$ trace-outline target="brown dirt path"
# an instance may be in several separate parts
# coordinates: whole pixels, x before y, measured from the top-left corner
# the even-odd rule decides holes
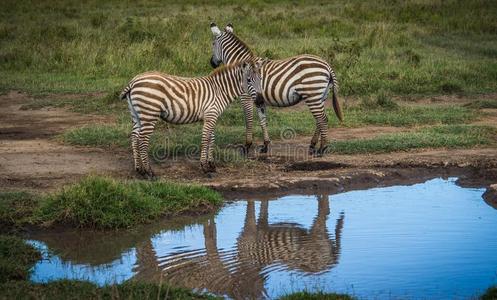
[[[62,183],[74,180],[89,173],[125,173],[130,171],[126,153],[120,152],[110,152],[102,149],[66,146],[56,141],[55,137],[69,128],[93,123],[106,121],[103,117],[77,114],[58,108],[45,108],[37,110],[20,110],[21,106],[31,101],[30,97],[21,93],[11,92],[5,95],[0,96],[0,103],[2,107],[0,111],[0,183],[1,189],[20,188],[32,188],[37,189],[52,188]]]
[[[282,189],[299,181],[311,184],[332,176],[341,176],[345,178],[360,174],[377,178],[381,178],[383,170],[397,171],[415,168],[431,169],[436,168],[471,168],[475,170],[491,170],[488,174],[497,174],[497,148],[487,148],[448,150],[443,149],[415,151],[374,155],[330,155],[320,158],[309,157],[306,152],[310,137],[297,137],[287,142],[275,142],[272,146],[272,154],[268,156],[258,156],[248,163],[237,164],[231,163],[219,164],[218,172],[214,178],[210,178],[201,173],[198,161],[185,159],[169,160],[154,165],[154,169],[159,176],[181,181],[198,182],[225,190],[247,189],[260,187]],[[134,178],[130,151],[119,149],[103,149],[62,145],[55,137],[67,129],[94,123],[109,121],[108,117],[77,114],[60,108],[47,108],[36,110],[20,110],[21,106],[32,101],[30,97],[21,93],[11,92],[0,97],[2,108],[0,112],[0,190],[19,189],[51,190],[65,183],[74,181],[87,174],[105,174],[126,178]],[[330,129],[330,137],[337,140],[344,139],[373,137],[377,135],[409,130],[405,128],[371,126],[363,128],[338,128]],[[497,110],[486,110],[486,115],[479,123],[497,127]]]

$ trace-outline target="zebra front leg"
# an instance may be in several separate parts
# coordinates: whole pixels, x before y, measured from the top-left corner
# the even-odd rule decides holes
[[[250,95],[244,94],[240,97],[240,99],[244,113],[245,118],[246,136],[245,146],[243,148],[243,152],[246,156],[247,155],[253,143],[253,101]]]
[[[266,107],[265,103],[258,103],[256,106],[259,119],[261,128],[263,133],[264,145],[260,148],[260,153],[267,153],[268,151],[269,146],[270,142],[270,139],[267,128]]]
[[[204,120],[201,142],[201,149],[200,162],[202,170],[207,173],[215,172],[215,166],[213,162],[213,157],[211,157],[213,152],[213,144],[214,138],[213,134],[215,126],[217,120],[217,116],[206,116]]]
[[[155,179],[156,177],[151,168],[149,160],[148,153],[150,137],[153,132],[155,125],[156,121],[150,122],[143,122],[142,120],[142,125],[139,132],[139,150],[143,171],[143,175],[148,179]]]

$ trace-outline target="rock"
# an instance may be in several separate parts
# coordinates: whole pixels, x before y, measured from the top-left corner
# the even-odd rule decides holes
[[[497,209],[497,183],[489,186],[486,191],[482,196],[486,203],[496,209]]]

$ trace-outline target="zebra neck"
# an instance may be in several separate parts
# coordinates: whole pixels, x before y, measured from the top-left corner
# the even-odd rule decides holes
[[[218,97],[223,100],[227,104],[231,102],[237,97],[243,94],[243,75],[242,70],[240,66],[234,67],[228,67],[224,70],[216,74],[213,78],[213,84],[218,92]]]
[[[244,50],[239,50],[237,53],[236,51],[228,53],[228,54],[225,60],[225,64],[234,64],[242,61],[246,61],[254,59],[255,57],[252,52],[248,49],[242,49]]]

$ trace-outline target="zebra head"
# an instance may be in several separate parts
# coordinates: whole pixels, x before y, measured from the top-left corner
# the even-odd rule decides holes
[[[243,79],[244,87],[244,92],[251,96],[252,100],[256,103],[263,103],[263,100],[261,84],[261,63],[257,62],[250,61],[242,63],[243,73],[244,81]]]
[[[221,63],[227,64],[231,64],[253,58],[252,51],[239,39],[234,35],[233,30],[233,26],[230,22],[222,32],[215,23],[211,23],[210,25],[214,40],[212,45],[213,53],[210,61],[212,68],[217,68]]]

